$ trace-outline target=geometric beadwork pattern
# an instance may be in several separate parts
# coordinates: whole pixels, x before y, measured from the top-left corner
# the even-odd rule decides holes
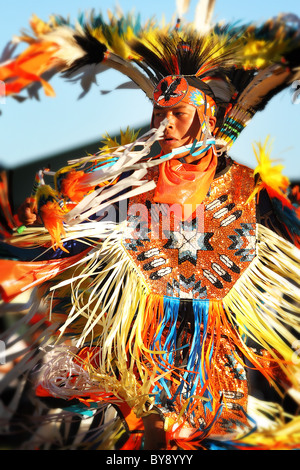
[[[253,170],[233,162],[224,174],[215,178],[205,199],[194,214],[186,221],[182,221],[181,212],[172,206],[153,202],[154,190],[130,199],[128,210],[128,224],[131,236],[123,242],[125,247],[152,292],[161,295],[186,299],[223,299],[255,257],[256,237],[256,207],[255,198],[246,203],[254,187]],[[159,171],[154,168],[148,171],[147,179],[157,181]]]

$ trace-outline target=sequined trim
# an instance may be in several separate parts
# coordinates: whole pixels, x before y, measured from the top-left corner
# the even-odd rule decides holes
[[[252,169],[233,163],[229,170],[213,181],[209,193],[203,203],[192,217],[183,223],[169,205],[153,203],[153,191],[131,199],[128,208],[128,223],[133,237],[125,240],[124,246],[139,269],[152,293],[187,299],[223,299],[254,258],[256,241],[255,235],[256,223],[256,209],[254,200],[247,204],[246,202],[253,189]],[[157,170],[150,169],[147,178],[157,180],[158,176]]]

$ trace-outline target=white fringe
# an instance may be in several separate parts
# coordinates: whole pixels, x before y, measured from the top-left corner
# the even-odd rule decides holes
[[[300,328],[300,287],[299,283],[300,267],[300,250],[264,226],[257,225],[257,252],[255,258],[223,300],[223,304],[229,319],[242,335],[250,337],[263,348],[269,351],[275,359],[280,354],[288,365],[285,370],[296,389],[300,391],[300,361],[294,361],[295,347],[298,343],[297,338]]]
[[[85,197],[76,207],[66,214],[64,220],[67,225],[72,225],[87,219],[94,214],[115,203],[156,188],[153,181],[143,180],[147,173],[147,168],[160,164],[157,159],[141,162],[150,152],[151,147],[154,142],[162,138],[167,122],[165,119],[160,125],[158,129],[152,129],[132,143],[119,147],[109,155],[97,156],[97,161],[103,159],[104,163],[109,158],[117,158],[117,160],[112,166],[106,165],[90,174],[89,183],[92,187],[106,181],[112,181],[125,172],[130,171],[134,171],[131,176],[119,181],[111,187],[101,187]],[[95,160],[95,156],[74,160],[69,163],[84,163],[90,160]],[[128,190],[121,196],[118,194],[126,190]],[[136,147],[142,147],[138,151]],[[172,158],[171,154],[168,158]]]

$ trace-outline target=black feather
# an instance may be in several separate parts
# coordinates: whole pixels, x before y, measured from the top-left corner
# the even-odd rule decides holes
[[[104,44],[99,41],[90,33],[88,29],[85,29],[85,35],[83,36],[78,34],[74,35],[74,39],[75,39],[77,43],[85,53],[84,56],[74,61],[73,63],[65,73],[66,77],[70,75],[75,71],[86,65],[95,64],[102,62],[107,48]]]
[[[186,33],[183,40],[178,33],[174,32],[170,34],[158,33],[153,43],[145,37],[139,39],[135,39],[128,43],[131,49],[143,59],[136,63],[145,71],[155,84],[167,75],[182,75],[188,78],[195,77],[198,72],[204,64],[209,64],[209,69],[197,78],[198,82],[194,84],[199,87],[199,81],[208,76],[212,77],[215,75],[226,80],[226,72],[233,67],[234,59],[234,46],[227,50],[224,50],[224,44],[215,37],[211,36],[209,42],[205,36],[200,36],[194,32]],[[204,92],[214,97],[211,89],[208,86]],[[160,43],[159,49],[155,44]]]

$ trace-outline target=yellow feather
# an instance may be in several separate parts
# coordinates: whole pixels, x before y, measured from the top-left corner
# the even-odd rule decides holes
[[[241,53],[244,58],[244,68],[263,68],[268,66],[271,64],[280,63],[282,58],[292,44],[291,39],[286,39],[284,30],[278,29],[277,33],[274,40],[270,40],[258,39],[254,36],[255,32],[251,26],[250,29],[246,32],[244,37],[241,41]]]
[[[263,144],[256,142],[257,150],[253,144],[253,148],[258,164],[255,169],[254,174],[259,174],[261,181],[278,192],[279,193],[283,194],[290,183],[288,178],[282,174],[284,166],[280,164],[274,165],[272,164],[277,160],[272,160],[270,157],[272,150],[272,144],[274,143],[269,141],[269,135]]]
[[[35,42],[44,35],[52,31],[52,30],[55,25],[55,21],[54,17],[50,17],[49,22],[47,23],[42,20],[35,14],[33,14],[30,20],[30,26],[35,37],[29,35],[29,33],[24,30],[21,31],[21,35],[16,37],[17,40],[25,42],[31,44]]]
[[[103,136],[104,138],[101,143],[104,145],[101,148],[101,153],[108,151],[110,151],[115,148],[129,144],[133,142],[137,139],[139,132],[139,131],[135,132],[135,131],[129,128],[129,125],[124,133],[121,129],[120,132],[120,136],[121,138],[119,143],[117,140],[117,138],[113,138],[107,133]]]

